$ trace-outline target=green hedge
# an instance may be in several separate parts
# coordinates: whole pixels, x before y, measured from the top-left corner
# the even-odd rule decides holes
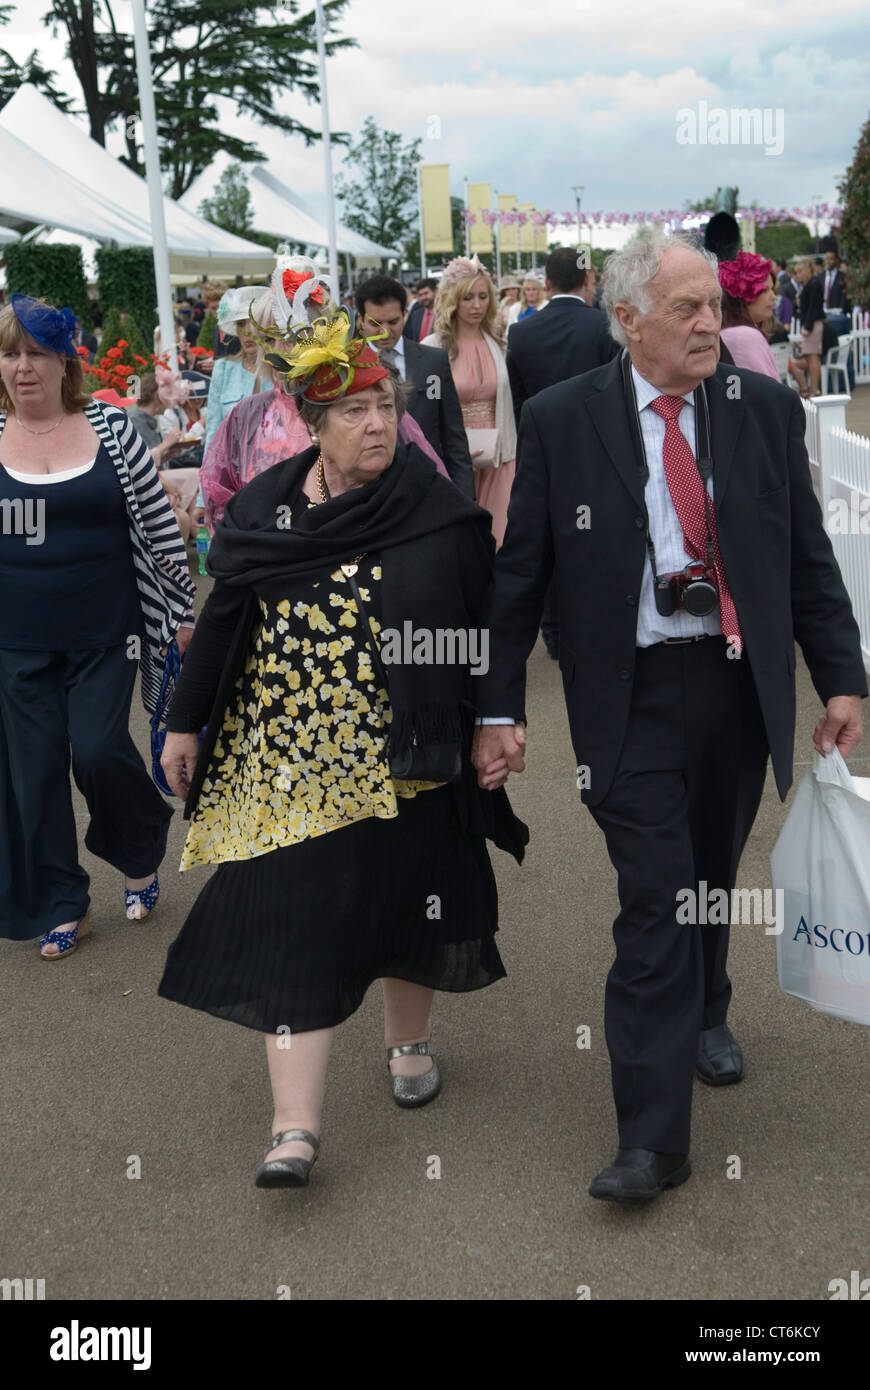
[[[122,321],[121,316],[122,310],[113,307],[105,316],[100,344],[98,360],[121,340],[125,340],[129,345],[131,354],[138,354],[149,360],[153,350],[145,341],[134,319],[129,315]],[[136,367],[140,374],[151,368]],[[126,356],[123,360],[127,361],[132,360]]]
[[[157,295],[152,252],[150,248],[115,249],[103,247],[96,251],[98,277],[99,299],[105,315],[111,309],[125,310],[131,315],[147,340],[151,341],[157,321]]]
[[[19,243],[9,244],[4,251],[7,284],[9,293],[17,292],[48,300],[56,308],[70,307],[86,327],[91,329],[92,325],[80,246],[70,244]]]

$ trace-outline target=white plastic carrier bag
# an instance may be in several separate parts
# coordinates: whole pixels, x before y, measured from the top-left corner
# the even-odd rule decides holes
[[[771,856],[773,887],[783,891],[783,929],[776,939],[780,988],[827,1014],[870,1026],[870,778],[854,778],[837,748],[825,757],[816,752],[812,771],[805,774]]]

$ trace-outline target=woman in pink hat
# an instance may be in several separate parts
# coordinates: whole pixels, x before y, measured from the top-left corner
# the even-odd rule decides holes
[[[740,251],[735,260],[720,262],[718,269],[722,295],[722,340],[727,346],[736,365],[767,374],[777,381],[781,378],[762,326],[771,316],[775,297],[771,262],[759,255]]]

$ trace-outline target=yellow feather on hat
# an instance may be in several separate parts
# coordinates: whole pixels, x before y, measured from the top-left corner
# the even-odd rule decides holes
[[[332,320],[322,319],[315,320],[290,353],[288,358],[293,364],[288,374],[292,379],[305,376],[327,363],[350,365],[349,349],[351,338],[351,326],[347,317],[342,315]]]

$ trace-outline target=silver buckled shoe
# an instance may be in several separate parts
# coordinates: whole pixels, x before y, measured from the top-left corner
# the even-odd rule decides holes
[[[273,1136],[266,1153],[266,1159],[257,1170],[255,1177],[255,1185],[262,1188],[297,1187],[308,1185],[310,1172],[317,1159],[320,1143],[319,1139],[308,1131],[303,1129],[293,1129]],[[302,1141],[311,1145],[314,1151],[312,1158],[292,1157],[268,1162],[268,1153],[279,1145],[296,1140]]]
[[[415,1107],[423,1105],[434,1099],[440,1092],[442,1083],[438,1063],[434,1060],[435,1046],[431,1041],[387,1049],[387,1064],[391,1082],[393,1098],[397,1104],[403,1107]],[[389,1066],[390,1059],[409,1054],[429,1055],[433,1058],[430,1070],[418,1076],[393,1075]]]

